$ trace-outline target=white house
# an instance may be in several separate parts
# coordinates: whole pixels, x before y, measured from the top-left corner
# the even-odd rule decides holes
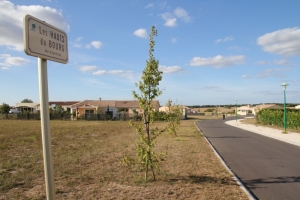
[[[39,105],[39,103],[16,103],[16,109],[20,112],[28,112],[32,113],[36,112],[37,108],[37,105]]]
[[[53,108],[52,109],[58,106],[60,106],[65,110],[63,111],[67,111],[70,112],[71,110],[71,106],[77,103],[79,103],[79,101],[50,101],[49,104],[49,108]],[[40,110],[40,105],[39,103],[36,107],[37,110]]]
[[[238,108],[237,109],[237,114],[240,115],[247,115],[252,112],[252,108],[248,105],[249,106],[242,106]]]

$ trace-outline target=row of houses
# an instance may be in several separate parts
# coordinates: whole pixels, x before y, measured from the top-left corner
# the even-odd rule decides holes
[[[121,112],[131,115],[135,113],[141,114],[143,112],[139,105],[138,101],[134,100],[106,100],[98,99],[100,100],[95,100],[73,101],[62,101],[64,102],[53,101],[49,102],[49,108],[55,109],[57,106],[61,106],[64,110],[70,113],[75,113],[76,117],[84,116],[86,114],[102,114],[109,113],[114,119]],[[40,103],[16,103],[15,110],[18,112],[27,112],[34,113],[40,110]],[[158,100],[153,100],[152,103],[154,111],[159,111],[160,105]]]
[[[263,104],[259,105],[252,107],[248,106],[250,105],[246,106],[238,107],[237,110],[237,114],[240,115],[247,115],[251,113],[255,115],[261,110],[264,109],[283,109],[283,107],[275,104]],[[300,105],[298,105],[293,108],[297,109],[300,109]]]
[[[100,114],[111,113],[112,117],[116,117],[122,112],[131,115],[135,113],[141,114],[143,112],[139,105],[138,100],[102,100],[101,98],[98,100],[70,101],[53,101],[49,102],[49,108],[55,108],[56,106],[60,106],[66,111],[70,113],[75,113],[76,117],[84,116],[82,115],[86,114]],[[241,106],[236,109],[238,115],[245,115],[252,114],[256,115],[260,110],[267,108],[277,109],[281,109],[284,107],[274,104],[263,104],[252,107],[248,106]],[[18,112],[29,112],[34,113],[40,110],[40,103],[16,103],[15,109]],[[167,108],[166,106],[160,106],[159,100],[152,101],[153,108],[155,111],[166,112]],[[196,113],[197,111],[185,106],[181,106],[182,110],[183,110],[184,114]],[[226,113],[226,110],[219,110],[220,113]],[[300,109],[300,104],[294,108]]]

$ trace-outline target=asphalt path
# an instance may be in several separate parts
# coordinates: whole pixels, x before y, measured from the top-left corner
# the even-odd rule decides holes
[[[233,127],[224,123],[223,120],[215,119],[217,120],[203,120],[196,123],[196,124],[213,146],[222,158],[226,164],[251,192],[257,199],[287,200],[300,199],[300,147],[293,145],[257,134],[248,131]]]

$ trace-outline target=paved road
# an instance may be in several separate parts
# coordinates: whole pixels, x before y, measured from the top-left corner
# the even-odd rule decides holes
[[[282,200],[286,199],[290,200],[295,199],[300,200],[300,148],[296,146],[289,144],[270,138],[247,131],[227,125],[221,120],[204,120],[196,123],[206,137],[212,144],[224,160],[227,165],[241,180],[252,193],[259,199],[263,199]]]

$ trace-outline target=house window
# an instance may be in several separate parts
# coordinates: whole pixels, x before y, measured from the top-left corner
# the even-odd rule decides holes
[[[94,110],[85,110],[85,114],[94,114]]]

